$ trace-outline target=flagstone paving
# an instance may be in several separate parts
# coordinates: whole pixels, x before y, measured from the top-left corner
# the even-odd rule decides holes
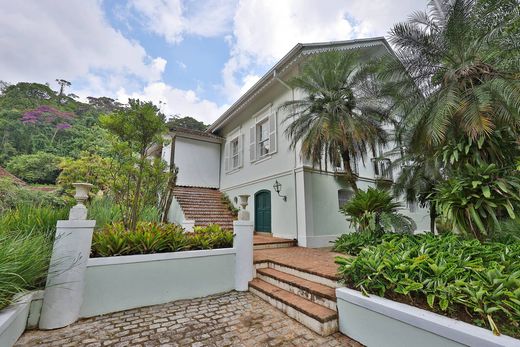
[[[339,333],[326,337],[321,337],[257,297],[247,292],[231,292],[204,298],[178,301],[165,304],[130,310],[81,320],[68,327],[51,331],[28,331],[20,338],[15,346],[60,346],[64,347],[81,346],[90,347],[115,346],[191,346],[195,347],[218,346],[343,346],[358,347],[360,344]]]

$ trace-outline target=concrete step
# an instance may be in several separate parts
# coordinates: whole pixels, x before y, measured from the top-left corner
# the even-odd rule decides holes
[[[249,284],[249,290],[256,295],[282,311],[290,317],[296,320],[310,329],[323,336],[329,335],[338,331],[338,316],[335,311],[315,303],[300,296],[277,287],[260,279],[253,279]]]
[[[315,303],[335,311],[337,310],[336,301],[335,288],[307,280],[303,278],[285,273],[271,268],[265,268],[256,270],[256,277],[266,282],[297,295],[302,297]]]

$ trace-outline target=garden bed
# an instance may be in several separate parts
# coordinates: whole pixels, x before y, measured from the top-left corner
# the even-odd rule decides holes
[[[356,258],[348,258],[338,257],[339,270],[347,287],[360,291],[366,295],[373,294],[398,302],[410,305],[478,326],[487,328],[497,335],[501,333],[515,337],[520,337],[520,265],[518,261],[520,254],[520,245],[516,244],[507,245],[499,243],[482,243],[477,240],[465,240],[453,235],[447,235],[438,237],[431,235],[400,235],[395,234],[383,236],[381,244],[364,247]]]
[[[338,288],[336,292],[339,318],[339,328],[342,333],[368,346],[382,346],[391,347],[416,346],[429,347],[444,346],[448,347],[465,346],[516,347],[520,346],[520,340],[503,335],[495,336],[491,331],[434,313],[373,295],[365,296],[361,292],[346,288]]]

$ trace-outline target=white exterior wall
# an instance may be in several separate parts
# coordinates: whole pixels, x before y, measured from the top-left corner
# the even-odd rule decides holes
[[[220,144],[201,140],[176,136],[175,143],[175,152],[174,161],[179,170],[177,181],[177,185],[182,186],[190,186],[216,188],[220,187],[219,186],[220,156]],[[169,164],[171,149],[171,143],[163,149],[162,157]]]
[[[297,204],[296,199],[295,168],[302,165],[299,157],[294,150],[289,150],[289,141],[283,132],[286,126],[283,122],[285,115],[278,109],[283,103],[292,99],[292,92],[287,89],[276,81],[268,92],[258,98],[241,112],[230,124],[226,125],[220,134],[228,142],[238,135],[243,137],[243,160],[241,168],[226,172],[225,165],[221,165],[221,174],[220,190],[228,194],[231,201],[240,194],[250,194],[248,209],[253,223],[255,218],[254,207],[254,194],[261,190],[269,190],[271,194],[271,228],[273,236],[293,239],[297,239]],[[250,128],[256,124],[255,118],[268,113],[277,113],[276,152],[254,162],[250,161],[249,151],[250,137]],[[280,194],[287,196],[287,202],[278,196],[272,187],[276,180],[282,184],[282,190]],[[225,144],[221,150],[221,159],[223,164],[225,159]]]
[[[338,190],[349,188],[343,178],[334,176],[332,165],[328,167],[329,172],[322,172],[312,168],[301,160],[298,147],[294,150],[289,149],[290,142],[284,132],[288,124],[283,122],[286,116],[279,108],[283,103],[292,99],[292,93],[278,81],[273,81],[266,89],[240,111],[219,133],[228,143],[238,136],[242,138],[243,144],[241,148],[243,159],[239,168],[231,171],[226,170],[224,163],[226,159],[226,145],[221,145],[221,154],[220,189],[229,195],[231,201],[242,194],[251,195],[248,208],[253,222],[255,217],[254,194],[261,190],[269,190],[271,194],[271,229],[274,236],[298,240],[298,245],[306,247],[327,247],[340,235],[346,232],[354,232],[345,216],[339,212]],[[256,124],[256,119],[266,113],[277,113],[276,152],[252,163],[249,156],[250,128]],[[375,186],[375,178],[372,160],[372,153],[368,153],[364,162],[357,162],[359,174],[358,187],[364,190],[371,186]],[[419,208],[413,213],[404,207],[402,213],[413,217],[418,226],[417,231],[429,230],[428,210]],[[287,196],[286,203],[273,191],[273,184],[277,179],[282,185],[282,194]],[[394,147],[390,142],[383,150],[384,152]],[[301,98],[296,90],[295,99]],[[394,172],[394,178],[399,173]]]

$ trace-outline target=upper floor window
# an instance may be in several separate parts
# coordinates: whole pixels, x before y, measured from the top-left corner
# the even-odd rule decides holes
[[[387,158],[372,158],[372,162],[374,171],[374,175],[376,179],[380,179],[391,180],[393,179],[391,164],[391,160]]]
[[[261,111],[260,116],[255,118],[255,124],[250,129],[250,161],[253,162],[276,152],[276,129],[277,131],[276,113],[271,111],[271,106],[268,106],[263,113]]]
[[[225,170],[226,172],[234,170],[242,167],[243,163],[243,135],[239,135],[234,137],[228,142],[226,143],[224,151],[225,151]]]
[[[258,143],[258,152],[260,156],[265,156],[263,155],[269,154],[270,145],[269,130],[269,126],[268,119],[264,119],[261,123],[256,124]]]
[[[231,167],[233,168],[237,168],[239,165],[239,142],[238,137],[231,141],[231,154],[230,152],[231,160]]]

